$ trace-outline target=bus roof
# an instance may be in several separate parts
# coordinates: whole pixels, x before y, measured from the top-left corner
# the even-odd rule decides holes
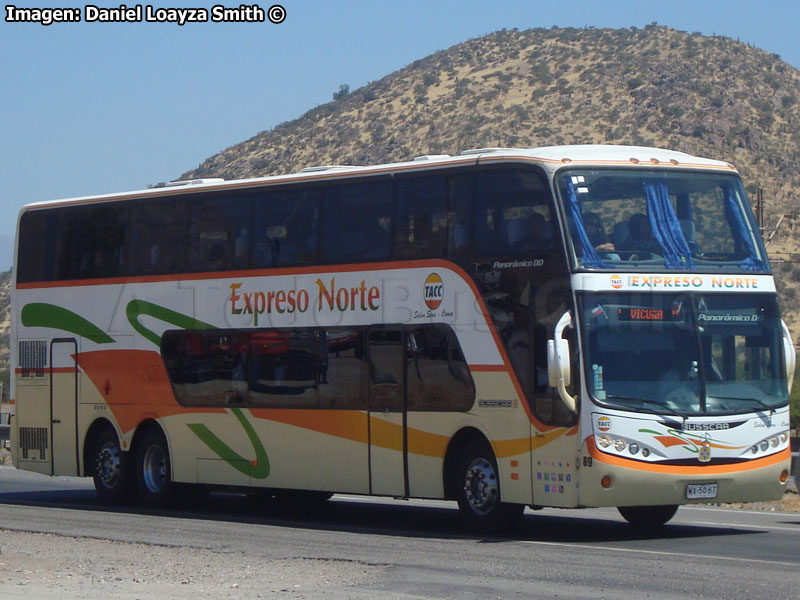
[[[176,181],[157,187],[144,190],[45,201],[25,205],[22,210],[69,204],[89,203],[140,198],[151,196],[176,195],[190,192],[211,191],[292,183],[309,182],[331,179],[343,179],[361,175],[377,175],[386,173],[422,171],[450,166],[515,161],[535,163],[551,173],[566,166],[594,167],[599,166],[650,167],[654,166],[670,168],[735,171],[735,167],[729,163],[695,156],[682,152],[649,147],[614,145],[563,145],[532,148],[483,148],[467,150],[457,156],[441,155],[423,155],[408,161],[368,166],[328,165],[306,167],[298,173],[226,181],[219,178]]]

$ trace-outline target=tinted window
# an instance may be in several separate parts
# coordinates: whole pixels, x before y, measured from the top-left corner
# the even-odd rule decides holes
[[[312,408],[366,410],[369,395],[372,409],[402,410],[405,403],[404,377],[408,380],[408,410],[466,411],[473,405],[476,390],[453,329],[443,324],[426,324],[406,330],[399,326],[369,330],[369,344],[365,347],[366,327],[350,328],[346,327],[257,330],[182,330],[165,332],[162,338],[161,353],[178,402],[187,406],[226,406]]]
[[[58,229],[56,257],[57,278],[66,280],[99,277],[111,277],[123,274],[128,259],[125,255],[125,242],[127,226],[127,211],[114,205],[96,205],[65,208],[58,211]]]
[[[295,190],[267,192],[256,197],[255,224],[254,265],[258,267],[268,267],[306,265],[313,264],[317,259],[317,248],[320,193],[314,189],[295,189]]]
[[[395,248],[394,253],[395,258],[406,259],[439,258],[444,256],[447,237],[447,196],[448,190],[447,179],[443,176],[428,176],[423,178],[405,179],[397,182],[397,198],[398,216],[396,222]]]
[[[392,201],[391,183],[387,180],[383,181],[336,185],[326,190],[324,208],[323,254],[325,262],[336,263],[382,260],[388,259],[390,254]]]
[[[251,240],[251,225],[252,221],[250,196],[240,194],[239,196],[199,198],[193,200],[191,204],[191,217],[189,241],[189,269],[194,272],[217,271],[249,267]]]
[[[53,279],[55,275],[53,268],[53,257],[55,253],[55,244],[57,237],[57,217],[55,211],[28,211],[22,214],[19,228],[17,270],[17,281],[21,283],[25,282],[44,281]]]
[[[465,257],[469,255],[471,251],[472,223],[472,206],[474,194],[474,186],[475,176],[471,174],[453,176],[448,178],[448,212],[447,217],[448,225],[447,248],[447,256],[454,258]]]
[[[429,324],[410,329],[408,333],[408,369],[407,373],[408,391],[408,410],[465,411],[470,409],[474,403],[475,389],[472,378],[454,331],[445,324]]]
[[[476,251],[479,258],[513,255],[524,255],[552,248],[555,240],[554,225],[548,206],[549,195],[545,181],[531,171],[503,169],[499,170],[485,171],[480,174],[476,210]]]
[[[322,329],[320,334],[324,343],[320,344],[321,353],[320,363],[319,406],[325,408],[365,410],[367,406],[366,377],[367,373],[362,329],[342,327]]]
[[[132,206],[130,239],[132,259],[131,274],[138,275],[181,273],[187,271],[187,249],[189,230],[189,217],[188,202],[183,199],[165,198],[138,202]]]

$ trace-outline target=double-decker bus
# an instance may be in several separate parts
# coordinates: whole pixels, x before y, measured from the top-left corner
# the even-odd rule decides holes
[[[731,164],[661,149],[617,146],[567,146],[530,149],[483,149],[370,167],[317,167],[295,174],[237,181],[199,180],[149,190],[28,205],[19,214],[13,293],[13,460],[16,467],[46,474],[93,477],[98,495],[109,504],[135,500],[158,506],[199,490],[224,488],[280,497],[324,498],[339,493],[456,500],[468,525],[486,530],[510,524],[526,507],[618,507],[624,518],[637,525],[663,525],[681,504],[779,499],[785,489],[790,467],[788,389],[796,358],[780,315],[774,282],[739,176]]]

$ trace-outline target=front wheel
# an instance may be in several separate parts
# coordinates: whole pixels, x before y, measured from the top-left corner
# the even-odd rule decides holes
[[[678,509],[678,505],[660,505],[658,506],[636,506],[618,507],[618,510],[625,520],[635,527],[641,529],[654,529],[662,526],[670,520],[676,513]]]
[[[502,502],[500,486],[496,461],[490,446],[484,441],[474,441],[466,447],[457,466],[457,500],[462,517],[471,529],[483,532],[497,532],[508,528],[519,520],[524,509],[523,505]]]
[[[122,451],[118,437],[114,430],[109,427],[104,427],[96,436],[92,444],[91,465],[91,471],[96,492],[101,501],[106,504],[122,504],[130,501],[133,494],[135,479],[129,453]]]
[[[175,494],[175,485],[172,480],[171,473],[171,464],[166,439],[160,429],[154,427],[147,430],[144,434],[138,445],[136,456],[137,472],[137,481],[140,500],[146,505],[163,507],[171,503]]]

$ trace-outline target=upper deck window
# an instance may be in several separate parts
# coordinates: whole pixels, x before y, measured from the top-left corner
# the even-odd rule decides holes
[[[638,169],[565,170],[557,176],[556,182],[565,211],[573,254],[573,264],[578,268],[607,268],[651,271],[661,269],[734,272],[749,271],[767,271],[769,267],[739,178],[733,175],[692,172],[671,172]]]

